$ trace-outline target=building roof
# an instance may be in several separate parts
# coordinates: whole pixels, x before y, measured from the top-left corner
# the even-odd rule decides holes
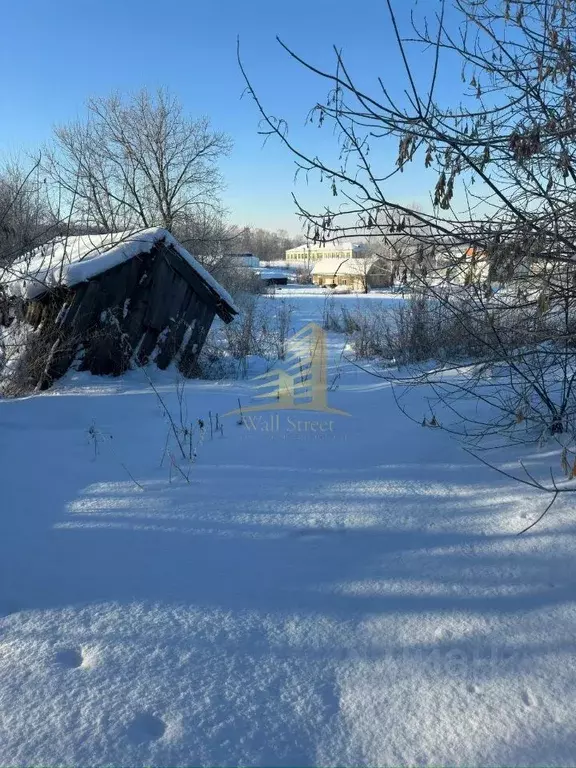
[[[151,251],[154,246],[162,242],[174,249],[183,260],[187,262],[219,299],[228,304],[234,313],[238,313],[230,295],[214,278],[167,230],[160,228],[152,228],[133,232],[128,231],[115,233],[60,237],[27,254],[0,273],[0,281],[6,284],[10,294],[28,299],[36,298],[52,288],[63,285],[70,287],[91,279],[134,257]]]
[[[312,270],[312,275],[331,276],[335,275],[346,276],[360,276],[364,275],[378,263],[378,257],[374,256],[364,258],[359,257],[351,258],[329,258],[323,259],[315,264]]]
[[[262,280],[280,279],[284,278],[288,279],[292,277],[293,273],[288,270],[269,268],[264,268],[257,270],[255,270],[255,274],[259,276]]]
[[[365,251],[365,246],[361,243],[346,242],[340,244],[332,242],[326,243],[325,244],[321,243],[308,242],[299,246],[286,250],[286,254],[294,252],[299,252],[303,250],[313,251],[324,250],[328,253],[331,251],[340,251],[344,250],[361,251]]]

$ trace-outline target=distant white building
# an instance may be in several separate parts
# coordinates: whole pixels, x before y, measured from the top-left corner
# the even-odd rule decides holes
[[[489,262],[487,254],[474,246],[466,248],[458,245],[444,250],[437,256],[434,268],[435,275],[442,281],[457,285],[479,285],[488,278],[489,270]]]
[[[242,266],[254,268],[258,268],[260,265],[260,261],[258,257],[253,254],[249,252],[245,252],[241,253],[229,253],[225,256],[232,261],[240,266]]]
[[[327,258],[315,263],[312,270],[312,280],[315,285],[332,288],[345,287],[356,292],[367,292],[371,288],[382,288],[390,285],[390,270],[384,261],[377,256],[370,257],[340,258]]]
[[[360,243],[345,242],[340,244],[336,243],[331,243],[323,244],[310,242],[287,250],[285,255],[287,263],[304,266],[312,265],[326,258],[332,258],[345,259],[366,256],[367,254],[366,246]]]

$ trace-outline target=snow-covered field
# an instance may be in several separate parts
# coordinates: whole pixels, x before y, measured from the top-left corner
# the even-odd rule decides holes
[[[398,412],[388,385],[340,359],[341,337],[331,336],[330,345],[334,390],[327,393],[330,407],[349,412],[350,416],[283,411],[277,431],[238,423],[238,416],[222,417],[223,433],[210,437],[208,418],[251,402],[251,382],[188,382],[184,393],[188,420],[204,419],[205,429],[187,484],[164,456],[168,426],[159,399],[140,372],[118,380],[71,376],[56,389],[39,396],[0,403],[0,764],[5,765],[499,765],[573,765],[576,753],[576,624],[575,589],[576,529],[569,500],[558,504],[541,525],[522,538],[515,535],[543,509],[546,499],[475,462],[444,433],[415,425]],[[295,307],[295,329],[322,315],[320,290],[279,290]],[[174,415],[181,409],[171,374],[155,375],[156,388]],[[338,302],[399,301],[398,297],[338,297]],[[332,427],[309,427],[313,418]],[[301,420],[309,425],[298,431],[290,426]]]

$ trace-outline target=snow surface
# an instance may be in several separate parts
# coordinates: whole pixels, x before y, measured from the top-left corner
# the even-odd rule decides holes
[[[97,379],[86,374],[71,374],[57,389],[38,396],[0,403],[0,765],[150,766],[167,765],[573,765],[576,752],[576,619],[575,588],[576,526],[569,501],[560,503],[528,536],[515,535],[543,509],[542,497],[477,463],[442,432],[420,427],[401,416],[388,385],[341,359],[342,337],[330,336],[330,406],[350,412],[349,417],[318,414],[318,420],[333,418],[333,431],[323,433],[251,430],[235,416],[223,417],[224,432],[210,437],[209,418],[251,401],[251,382],[188,382],[183,395],[186,419],[206,422],[203,440],[196,430],[197,460],[190,468],[190,485],[163,463],[168,426],[159,401],[141,371],[120,379]],[[296,327],[322,316],[323,292],[292,287],[279,293],[294,304]],[[180,407],[172,374],[151,371],[156,389],[177,420]],[[544,471],[558,457],[527,448],[523,458],[532,472]],[[350,308],[356,302],[398,302],[398,297],[371,294],[335,298]],[[311,419],[310,413],[284,412],[297,421]],[[278,298],[263,297],[272,311]]]
[[[10,294],[31,299],[58,285],[72,286],[90,279],[112,268],[141,254],[150,252],[155,245],[162,241],[176,249],[179,254],[214,291],[224,301],[236,311],[231,297],[203,266],[167,231],[161,228],[152,228],[133,232],[122,232],[99,235],[72,236],[56,239],[27,255],[10,266],[4,275],[0,275],[0,282],[7,284]]]

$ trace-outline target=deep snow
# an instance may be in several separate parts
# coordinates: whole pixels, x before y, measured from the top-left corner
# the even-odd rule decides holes
[[[541,511],[544,498],[475,462],[442,432],[417,426],[399,413],[387,384],[340,360],[341,337],[332,336],[332,366],[340,365],[337,389],[329,393],[330,404],[352,415],[334,418],[333,430],[322,435],[250,430],[233,416],[224,419],[224,436],[205,434],[190,473],[190,484],[161,464],[168,428],[159,401],[140,372],[120,380],[70,376],[56,391],[0,404],[0,764],[5,765],[308,765],[312,764],[369,765],[572,765],[576,751],[575,579],[576,529],[568,499],[526,537],[515,534]],[[251,382],[193,382],[185,390],[189,421],[223,413],[251,400]],[[320,291],[290,289],[277,292],[295,304],[296,327],[321,315]],[[175,415],[179,410],[175,386],[168,375],[155,375],[156,387]],[[523,458],[542,472],[555,457],[534,451]],[[340,296],[338,302],[373,301],[382,297]]]

